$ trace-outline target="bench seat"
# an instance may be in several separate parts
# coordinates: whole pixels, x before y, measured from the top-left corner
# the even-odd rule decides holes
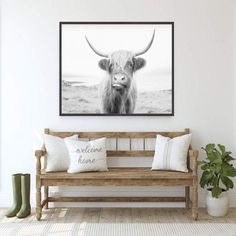
[[[149,168],[110,168],[108,172],[88,172],[82,173],[70,174],[66,172],[53,172],[39,175],[43,186],[174,186],[192,186],[193,173],[191,170],[187,173],[172,171],[160,171],[155,170],[153,171]]]
[[[57,179],[94,179],[141,179],[159,179],[163,178],[168,179],[192,179],[192,173],[191,169],[188,173],[182,172],[172,171],[152,170],[149,168],[129,168],[123,167],[125,168],[109,168],[109,171],[105,172],[87,172],[71,174],[66,172],[49,172],[41,174],[40,177],[42,179],[52,179],[50,178]]]

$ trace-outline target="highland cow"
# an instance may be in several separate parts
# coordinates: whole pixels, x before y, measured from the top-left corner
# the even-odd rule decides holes
[[[89,41],[85,36],[87,42],[92,50],[98,55],[105,58],[100,60],[98,64],[101,69],[107,71],[106,76],[103,80],[100,86],[100,90],[102,103],[102,109],[104,113],[123,114],[131,114],[134,112],[137,98],[137,90],[135,81],[133,77],[134,73],[138,70],[144,67],[146,63],[145,58],[137,57],[147,52],[150,48],[153,42],[155,34],[155,29],[154,31],[151,40],[145,48],[139,52],[135,52],[123,50],[116,51],[109,54],[105,54],[97,50]]]

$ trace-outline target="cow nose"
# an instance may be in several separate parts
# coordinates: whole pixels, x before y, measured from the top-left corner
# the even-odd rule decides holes
[[[117,82],[124,82],[125,80],[125,76],[121,75],[123,76],[120,75],[116,75],[118,76],[114,76],[114,81]]]

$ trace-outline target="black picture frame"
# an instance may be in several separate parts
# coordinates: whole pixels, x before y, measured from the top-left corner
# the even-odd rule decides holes
[[[124,21],[105,22],[101,21],[97,22],[92,21],[87,22],[75,21],[60,21],[59,24],[59,115],[62,116],[174,116],[174,99],[175,95],[174,90],[174,39],[174,22],[172,21],[150,21],[146,22],[132,21],[128,21],[122,22]],[[62,111],[62,55],[62,29],[64,25],[77,25],[75,24],[86,25],[138,25],[154,25],[152,24],[159,25],[170,25],[171,27],[171,42],[172,51],[171,60],[171,93],[172,91],[171,98],[171,112],[169,113],[140,113],[126,114],[94,113],[66,113]]]

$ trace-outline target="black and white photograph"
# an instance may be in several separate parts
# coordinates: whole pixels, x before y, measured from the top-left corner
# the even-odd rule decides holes
[[[113,22],[109,23],[99,22],[60,22],[60,92],[60,115],[160,115],[164,115],[169,116],[174,115],[174,22]]]

